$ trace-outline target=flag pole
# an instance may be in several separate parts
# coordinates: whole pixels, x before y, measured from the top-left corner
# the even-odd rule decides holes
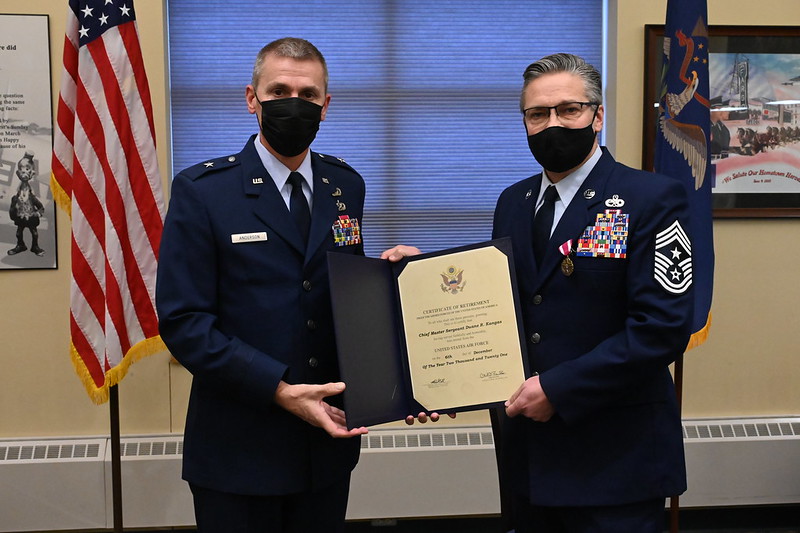
[[[114,533],[123,533],[122,501],[121,464],[121,447],[118,385],[112,385],[109,389],[110,425],[112,477],[112,496],[113,518],[113,529]]]
[[[676,359],[674,369],[674,378],[675,388],[678,406],[678,415],[682,421],[682,399],[683,377],[683,368],[684,354]],[[670,497],[670,533],[679,533],[679,495]]]

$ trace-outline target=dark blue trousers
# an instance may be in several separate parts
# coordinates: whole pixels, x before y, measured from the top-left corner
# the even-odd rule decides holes
[[[666,527],[665,520],[665,498],[623,505],[590,507],[549,507],[535,506],[523,500],[514,501],[515,533],[663,533]]]
[[[189,484],[193,495],[198,533],[317,533],[321,532],[343,533],[350,481],[349,476],[345,480],[319,491],[277,496],[255,496],[224,493]]]

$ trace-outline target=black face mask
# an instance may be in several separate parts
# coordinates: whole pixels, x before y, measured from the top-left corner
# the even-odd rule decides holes
[[[322,106],[301,98],[293,97],[261,101],[261,132],[268,143],[277,153],[286,157],[292,157],[298,155],[308,148],[314,139],[318,130],[321,119]]]
[[[554,172],[564,172],[580,165],[588,155],[594,143],[596,134],[593,129],[593,121],[587,127],[577,129],[555,126],[550,127],[538,133],[527,137],[531,153],[544,169]]]

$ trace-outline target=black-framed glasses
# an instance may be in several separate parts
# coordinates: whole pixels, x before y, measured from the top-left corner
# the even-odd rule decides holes
[[[567,102],[552,106],[541,106],[531,107],[523,110],[524,120],[528,123],[534,126],[542,125],[548,122],[551,114],[551,110],[555,110],[556,114],[562,121],[567,122],[573,121],[579,119],[583,114],[584,108],[588,106],[599,106],[600,102]]]

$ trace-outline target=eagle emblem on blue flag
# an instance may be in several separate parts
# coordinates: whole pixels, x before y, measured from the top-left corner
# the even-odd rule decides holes
[[[709,149],[708,140],[710,127],[708,89],[708,30],[704,20],[700,17],[687,35],[682,28],[675,30],[674,34],[666,34],[664,41],[664,77],[659,112],[659,128],[665,142],[682,157],[691,169],[695,189],[700,189],[704,181],[709,161]],[[678,68],[673,69],[669,68],[674,61]]]

